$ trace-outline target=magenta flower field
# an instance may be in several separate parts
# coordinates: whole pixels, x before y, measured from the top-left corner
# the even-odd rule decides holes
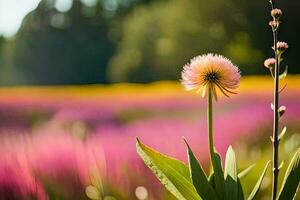
[[[38,199],[46,199],[50,196],[54,199],[87,199],[101,193],[108,198],[123,199],[172,199],[173,197],[165,191],[139,158],[135,150],[135,138],[139,137],[143,142],[164,153],[186,161],[186,152],[182,137],[185,137],[207,169],[208,165],[207,133],[205,102],[196,95],[186,94],[178,84],[172,83],[158,83],[150,85],[120,85],[109,88],[51,88],[1,89],[0,102],[0,130],[1,134],[0,147],[0,192],[12,196],[8,199],[19,199],[25,197],[30,197]],[[238,94],[230,99],[224,99],[216,104],[215,125],[215,138],[217,151],[224,155],[229,144],[236,146],[242,160],[240,167],[246,167],[249,162],[258,162],[266,160],[259,152],[268,151],[270,144],[268,139],[272,126],[272,115],[270,104],[272,96],[264,88],[271,87],[270,80],[257,77],[258,84],[253,77],[242,81],[242,87]],[[294,137],[299,139],[300,91],[294,87],[296,78],[290,78],[291,86],[289,92],[284,93],[282,102],[288,109],[283,124],[288,122],[288,138]],[[263,84],[257,95],[252,95],[259,83]],[[294,150],[292,145],[284,145],[287,152]],[[251,87],[243,87],[243,82],[252,83]],[[27,91],[31,91],[31,95],[24,95]]]

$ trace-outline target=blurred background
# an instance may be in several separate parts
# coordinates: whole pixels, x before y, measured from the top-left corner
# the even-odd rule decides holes
[[[204,53],[211,52],[220,53],[230,58],[239,65],[244,75],[265,74],[262,63],[266,57],[273,56],[270,48],[272,44],[271,31],[267,24],[270,19],[268,1],[254,0],[250,1],[244,0],[213,0],[208,3],[204,0],[192,0],[188,2],[179,0],[23,0],[0,0],[0,85],[43,85],[66,84],[110,83],[119,82],[149,82],[159,80],[178,80],[180,76],[181,66],[194,56]],[[296,47],[300,42],[297,38],[297,33],[300,28],[298,8],[300,4],[297,0],[278,1],[278,5],[284,12],[279,39],[284,40],[290,44],[289,52],[286,57],[290,66],[290,73],[300,72],[297,61],[297,54]]]
[[[238,94],[229,99],[224,97],[215,103],[215,138],[216,148],[224,156],[228,145],[232,144],[237,154],[239,170],[243,169],[256,162],[253,173],[241,181],[247,198],[266,162],[272,155],[270,137],[272,130],[272,111],[269,104],[272,100],[273,81],[263,64],[264,59],[272,56],[272,34],[268,23],[271,18],[268,0],[122,0],[0,0],[0,200],[45,199],[64,200],[174,200],[173,196],[166,191],[142,162],[135,151],[135,138],[139,137],[144,143],[164,153],[186,161],[186,150],[182,140],[182,135],[188,140],[207,171],[209,167],[206,129],[206,101],[200,98],[197,94],[186,92],[179,82],[182,66],[196,55],[211,52],[225,55],[240,67],[243,76]],[[280,160],[285,160],[284,172],[292,155],[300,144],[300,72],[296,47],[300,45],[298,34],[300,28],[299,17],[300,2],[296,0],[280,0],[276,3],[284,12],[278,38],[289,43],[289,49],[284,56],[283,65],[289,65],[289,76],[281,82],[281,87],[287,86],[281,94],[280,104],[287,106],[287,111],[281,122],[280,128],[287,126],[287,134],[280,144]],[[271,170],[269,170],[257,199],[270,199]],[[280,181],[284,174],[280,172]]]

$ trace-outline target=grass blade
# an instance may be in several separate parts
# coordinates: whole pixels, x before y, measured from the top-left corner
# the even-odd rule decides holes
[[[244,177],[253,169],[256,164],[253,164],[251,165],[242,171],[238,174],[238,178],[241,179]]]
[[[279,193],[279,200],[292,200],[294,197],[299,186],[300,178],[300,147],[296,152],[291,161],[287,169],[282,185],[281,189]]]
[[[249,197],[248,196],[248,200],[250,200],[254,199],[254,198],[258,192],[264,177],[268,167],[270,163],[270,161],[268,161],[262,173],[253,189]]]

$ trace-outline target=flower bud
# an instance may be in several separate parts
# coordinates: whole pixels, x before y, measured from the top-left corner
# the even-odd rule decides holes
[[[273,20],[269,22],[269,24],[272,28],[273,31],[276,31],[278,29],[280,22],[277,20]]]
[[[277,42],[277,47],[278,53],[282,53],[287,50],[285,49],[288,49],[288,44],[286,42],[282,42],[281,41]]]
[[[275,19],[277,20],[281,17],[282,13],[281,9],[275,8],[271,10],[271,16]]]
[[[269,58],[264,61],[264,66],[269,69],[275,68],[274,67],[276,62],[275,58]]]

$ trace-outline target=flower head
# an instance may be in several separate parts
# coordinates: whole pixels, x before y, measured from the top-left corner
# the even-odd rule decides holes
[[[275,58],[269,58],[264,61],[264,66],[269,69],[272,69],[275,65],[276,61]]]
[[[275,8],[271,10],[271,16],[275,19],[277,20],[281,17],[282,13],[281,9]]]
[[[182,75],[182,83],[187,90],[197,89],[197,93],[198,92],[202,91],[202,97],[204,97],[207,91],[211,90],[215,99],[217,100],[217,94],[216,89],[219,89],[225,96],[229,97],[228,93],[233,94],[237,94],[231,90],[238,88],[239,82],[241,76],[238,67],[233,64],[230,60],[220,55],[208,54],[204,54],[206,55],[201,55],[191,59],[190,63],[186,64],[183,68]]]
[[[288,45],[286,42],[279,42],[281,41],[277,42],[277,48],[279,52],[279,53],[283,53],[286,49],[288,49],[289,46]]]

